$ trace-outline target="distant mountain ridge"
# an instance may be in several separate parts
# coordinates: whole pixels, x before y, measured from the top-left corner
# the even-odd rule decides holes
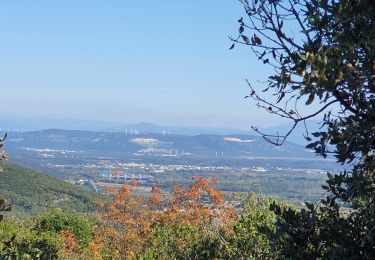
[[[302,146],[287,141],[283,146],[275,146],[266,142],[261,136],[241,135],[223,135],[205,134],[190,136],[192,135],[180,135],[163,133],[143,133],[133,134],[122,132],[103,132],[51,129],[39,131],[11,133],[8,134],[7,149],[15,152],[27,149],[41,150],[46,149],[59,150],[69,152],[82,153],[109,156],[179,156],[218,157],[222,156],[229,157],[289,157],[312,158],[314,155]]]
[[[123,132],[128,131],[129,133],[132,131],[141,133],[146,132],[159,133],[166,132],[170,132],[174,134],[192,135],[205,134],[245,134],[250,132],[246,130],[227,127],[196,127],[174,126],[164,126],[146,122],[134,123],[103,121],[92,120],[70,119],[33,118],[19,118],[15,117],[13,118],[4,118],[0,119],[0,131],[6,131],[10,132],[19,131],[36,131],[48,129],[62,129],[75,130],[90,131],[113,132]]]
[[[242,134],[246,135],[250,134],[255,135],[259,135],[250,128],[247,130],[228,127],[197,127],[176,126],[160,125],[146,122],[134,123],[104,121],[92,120],[70,119],[33,118],[12,117],[14,118],[0,118],[0,132],[31,131],[38,131],[48,129],[57,129],[78,130],[87,131],[110,132],[157,133],[167,133],[183,135],[215,134],[219,135]],[[290,130],[293,124],[292,122],[286,122],[270,127],[258,127],[262,132],[269,134],[285,134]],[[305,146],[307,142],[304,136],[306,132],[304,125],[300,123],[291,134],[288,138],[288,141]],[[318,120],[309,120],[306,122],[309,133],[319,130],[320,125]]]

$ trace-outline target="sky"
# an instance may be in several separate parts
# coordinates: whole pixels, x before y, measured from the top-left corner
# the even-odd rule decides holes
[[[256,108],[255,104],[243,98],[249,91],[245,82],[246,78],[253,82],[267,79],[267,67],[257,61],[248,48],[239,46],[229,52],[229,35],[237,36],[238,28],[237,20],[245,14],[238,0],[172,1],[127,1],[113,0],[109,1],[85,0],[44,1],[40,0],[26,1],[16,0],[0,2],[0,83],[2,107],[0,117],[28,117],[68,118],[113,121],[134,123],[147,122],[168,125],[191,126],[226,127],[249,129],[251,125],[270,126],[278,124],[280,120]]]

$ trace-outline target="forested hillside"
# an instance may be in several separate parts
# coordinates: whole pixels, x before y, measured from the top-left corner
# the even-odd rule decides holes
[[[95,202],[98,198],[98,195],[85,189],[80,188],[58,179],[36,171],[12,165],[6,165],[3,168],[0,179],[0,197],[6,198],[12,202],[12,215],[25,216],[43,212],[51,208],[63,208],[72,211],[89,212],[95,209]]]

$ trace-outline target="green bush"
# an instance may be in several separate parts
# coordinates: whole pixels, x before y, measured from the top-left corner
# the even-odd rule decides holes
[[[278,239],[274,236],[276,228],[276,215],[270,210],[270,206],[274,203],[280,204],[271,198],[263,196],[256,196],[253,194],[247,194],[241,198],[243,205],[243,209],[242,213],[232,227],[232,234],[227,238],[227,242],[224,247],[225,258],[230,259],[273,259],[278,258],[279,254],[278,249]],[[286,205],[281,204],[280,207],[286,207]]]
[[[27,227],[29,223],[25,222],[19,222],[15,220],[5,220],[0,223],[0,259],[54,259],[63,258],[64,245],[60,235],[52,232],[38,232]]]
[[[149,240],[147,249],[144,255],[141,259],[149,260],[154,259],[210,259],[215,258],[219,244],[218,240],[203,227],[195,227],[188,225],[176,225],[178,226],[156,228]]]
[[[92,224],[93,220],[81,214],[75,213],[66,213],[59,209],[56,209],[35,219],[35,230],[42,233],[45,232],[53,232],[59,234],[63,230],[67,230],[71,231],[74,235],[77,242],[83,247],[87,246],[93,238],[92,229],[93,228]]]
[[[281,258],[280,251],[280,243],[282,242],[276,234],[276,225],[278,217],[270,208],[275,205],[283,209],[293,209],[292,207],[268,197],[251,194],[245,194],[241,198],[243,209],[240,215],[229,228],[229,233],[219,229],[215,232],[213,228],[203,227],[194,227],[183,225],[157,228],[149,240],[148,247],[142,259],[277,259]]]

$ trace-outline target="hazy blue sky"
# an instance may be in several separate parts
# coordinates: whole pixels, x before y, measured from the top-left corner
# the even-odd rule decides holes
[[[248,78],[254,82],[266,78],[265,68],[252,55],[249,49],[241,47],[228,52],[229,43],[228,35],[237,35],[237,19],[244,14],[242,8],[237,0],[173,1],[101,1],[89,0],[39,1],[14,1],[0,2],[0,56],[1,116],[43,116],[55,118],[78,118],[132,122],[142,121],[173,125],[200,126],[222,126],[248,128],[251,124],[262,125],[275,125],[279,120],[255,108],[254,104],[242,98],[249,93],[244,80]]]

